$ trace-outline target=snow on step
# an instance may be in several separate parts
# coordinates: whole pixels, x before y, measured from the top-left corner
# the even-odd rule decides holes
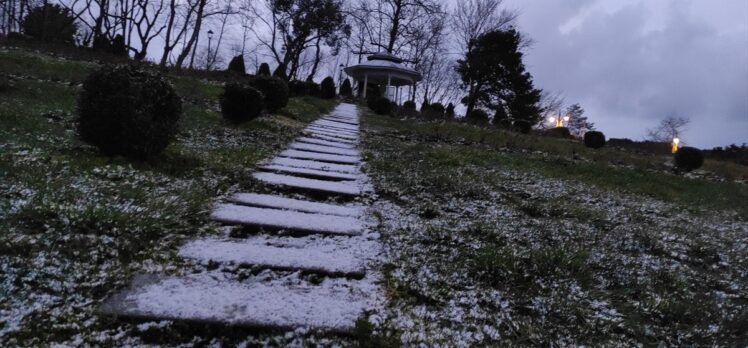
[[[307,129],[302,132],[322,135],[333,137],[349,140],[353,141],[358,140],[358,136],[354,135],[349,135],[341,133],[336,132],[319,130],[315,129]]]
[[[314,122],[314,124],[319,125],[332,126],[340,128],[347,130],[356,131],[358,130],[358,127],[353,125],[348,124],[341,122],[334,121],[328,120],[319,120]]]
[[[300,159],[316,160],[320,161],[336,163],[349,164],[356,164],[360,163],[361,159],[359,156],[355,156],[339,155],[322,153],[306,151],[294,150],[292,149],[283,151],[278,155],[281,157],[286,157]]]
[[[337,137],[330,136],[316,133],[307,133],[309,137],[324,140],[333,142],[337,142],[353,146],[354,145],[356,144],[356,141],[349,140]]]
[[[334,134],[338,134],[348,136],[356,136],[357,138],[358,133],[359,132],[357,132],[342,130],[335,128],[328,127],[322,126],[310,126],[306,128],[306,130],[311,131],[316,131],[329,133]]]
[[[358,133],[358,129],[356,129],[342,128],[338,126],[334,126],[330,125],[320,124],[316,122],[312,122],[314,123],[309,124],[308,128],[317,128],[321,129],[337,131],[339,132],[354,133],[352,134]]]
[[[303,178],[293,176],[271,173],[254,173],[253,177],[268,184],[281,185],[289,187],[318,191],[326,193],[353,196],[359,196],[363,191],[361,185],[353,183],[337,182]]]
[[[323,153],[342,155],[354,156],[358,156],[360,155],[358,151],[353,149],[344,149],[336,147],[304,143],[294,142],[289,147],[293,149]]]
[[[282,157],[275,157],[270,163],[270,165],[276,165],[309,169],[345,173],[352,174],[359,173],[359,170],[357,166],[344,164],[336,164],[323,162]]]
[[[178,277],[158,278],[152,276],[139,276],[132,283],[141,285],[110,299],[100,310],[106,314],[156,320],[180,320],[196,322],[269,329],[292,330],[303,327],[342,333],[352,331],[356,321],[367,307],[371,296],[377,290],[370,282],[341,279],[325,279],[319,286],[306,283],[286,284],[280,281],[266,282],[250,279],[242,283],[215,272]]]
[[[353,126],[358,127],[359,123],[357,119],[351,119],[332,117],[323,117],[317,120],[320,121],[327,121],[341,123],[345,125]]]
[[[301,168],[275,165],[266,165],[258,167],[258,168],[265,171],[285,173],[303,177],[308,177],[325,180],[333,180],[337,181],[348,180],[356,180],[360,178],[355,175],[337,172]]]
[[[364,228],[358,219],[351,217],[308,213],[285,210],[253,207],[231,204],[217,204],[210,217],[215,220],[226,223],[242,224],[275,229],[287,229],[297,231],[346,235],[360,235]]]
[[[292,210],[303,212],[343,216],[360,217],[364,210],[359,206],[346,206],[308,201],[289,198],[273,195],[250,193],[236,193],[228,199],[235,203],[245,204],[263,207]]]
[[[329,141],[307,137],[303,137],[303,136],[296,139],[296,142],[300,142],[305,143],[322,145],[332,147],[347,149],[354,149],[355,147],[354,145],[347,143],[342,143],[335,141]]]
[[[352,254],[342,249],[336,249],[334,243],[327,246],[303,248],[293,247],[280,247],[252,241],[208,240],[196,240],[188,243],[181,248],[179,253],[182,257],[200,260],[204,262],[214,261],[224,263],[231,263],[241,265],[256,265],[274,269],[307,271],[330,274],[342,274],[363,277],[365,273],[364,263]]]

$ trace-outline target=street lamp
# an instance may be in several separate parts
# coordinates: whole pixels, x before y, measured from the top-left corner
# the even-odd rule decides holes
[[[560,111],[558,117],[552,116],[547,119],[551,123],[555,123],[555,124],[557,128],[562,127],[563,127],[565,121],[568,125],[570,118],[568,115],[563,117]]]
[[[210,29],[207,33],[208,39],[208,53],[207,62],[206,62],[208,66],[207,68],[209,69],[211,64],[212,57],[211,56],[211,43],[214,32],[211,30]]]
[[[674,154],[678,151],[678,147],[680,142],[680,140],[677,136],[673,138],[672,143],[672,153]]]

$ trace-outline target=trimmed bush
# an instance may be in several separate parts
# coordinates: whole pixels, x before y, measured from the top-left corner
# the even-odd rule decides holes
[[[262,63],[259,67],[257,73],[256,71],[256,75],[267,76],[271,76],[270,69],[269,65],[266,63]]]
[[[700,168],[703,164],[704,160],[704,156],[701,150],[693,147],[682,147],[676,152],[674,156],[675,162],[676,167],[686,171],[689,171]]]
[[[229,72],[238,74],[242,76],[246,75],[246,70],[244,62],[244,58],[241,54],[232,58],[228,66],[227,71]]]
[[[425,115],[426,114],[430,111],[429,110],[430,105],[426,99],[425,98],[421,105],[420,110],[421,113]]]
[[[489,120],[488,114],[483,110],[479,109],[475,109],[466,117],[466,121],[472,124],[479,125],[484,125],[488,124]]]
[[[543,135],[551,137],[564,138],[571,138],[571,134],[569,129],[565,127],[553,127],[555,128],[550,128],[544,131]]]
[[[346,78],[343,82],[340,88],[340,96],[345,97],[351,97],[353,93],[351,84],[350,80]]]
[[[71,12],[56,4],[43,4],[45,5],[32,8],[23,20],[22,24],[23,32],[37,40],[46,42],[67,43],[73,44],[77,28],[75,22],[75,18]]]
[[[321,98],[326,99],[332,99],[336,97],[336,89],[334,81],[332,77],[329,76],[324,79],[323,80],[320,86],[320,94]]]
[[[596,149],[601,148],[605,145],[606,139],[603,133],[598,131],[589,131],[584,134],[584,142],[585,146]]]
[[[384,97],[379,97],[375,98],[371,98],[372,102],[369,106],[375,113],[381,115],[385,115],[390,114],[392,108],[392,104],[388,98]]]
[[[264,106],[264,95],[258,90],[248,85],[234,82],[231,82],[224,85],[224,91],[220,97],[221,112],[224,118],[233,123],[241,123],[249,121],[260,116]]]
[[[445,114],[446,112],[446,117],[451,119],[455,117],[455,105],[454,107],[453,103],[449,103],[446,109]]]
[[[156,72],[139,69],[133,66],[106,66],[89,75],[85,81],[78,99],[78,132],[81,139],[99,148],[101,152],[107,155],[123,155],[130,158],[143,159],[151,158],[164,150],[173,139],[178,130],[178,123],[181,113],[181,100],[172,87],[162,75]]]
[[[298,80],[293,80],[288,83],[290,96],[295,97],[299,97],[308,95],[307,87],[308,87],[306,82]]]
[[[444,116],[445,110],[444,106],[440,103],[434,103],[429,105],[428,112],[429,116],[437,118],[443,118]]]
[[[287,67],[283,64],[279,64],[273,73],[273,76],[277,77],[285,81],[289,80],[288,79],[288,76],[286,72]]]
[[[277,77],[257,75],[250,79],[249,85],[260,91],[264,97],[264,103],[267,111],[272,113],[277,111],[284,107],[288,104],[289,94],[289,86],[285,81]]]
[[[313,80],[309,79],[305,82],[306,86],[306,91],[307,95],[315,97],[319,97],[320,95],[320,85],[316,83]]]
[[[14,86],[14,85],[10,78],[6,74],[0,73],[0,92],[3,92],[11,90]]]
[[[416,106],[415,102],[411,100],[408,100],[403,103],[403,108],[406,109],[415,111],[416,110]]]

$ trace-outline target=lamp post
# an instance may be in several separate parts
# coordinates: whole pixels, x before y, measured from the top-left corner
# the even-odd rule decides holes
[[[548,118],[549,122],[554,123],[557,128],[563,127],[564,122],[568,123],[570,119],[569,115],[565,116],[561,116],[561,112],[559,112],[558,117],[552,116]]]
[[[212,64],[211,62],[212,58],[211,51],[211,43],[213,35],[214,34],[212,30],[210,30],[207,32],[208,40],[208,52],[207,63],[206,61],[207,67],[205,68],[209,69]]]
[[[675,136],[672,141],[672,152],[673,154],[677,153],[680,141],[680,139],[676,136]]]

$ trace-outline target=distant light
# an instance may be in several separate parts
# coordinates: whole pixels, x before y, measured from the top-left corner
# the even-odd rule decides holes
[[[564,121],[568,122],[570,118],[569,116],[564,116],[563,119]]]
[[[550,117],[548,118],[549,122],[556,122],[556,118],[554,117]]]
[[[674,154],[677,153],[679,145],[678,147],[678,145],[680,141],[680,139],[676,137],[674,137],[672,141],[672,151],[670,151]]]
[[[679,145],[680,139],[676,137],[674,138],[673,139],[673,143],[677,145],[678,143]]]

